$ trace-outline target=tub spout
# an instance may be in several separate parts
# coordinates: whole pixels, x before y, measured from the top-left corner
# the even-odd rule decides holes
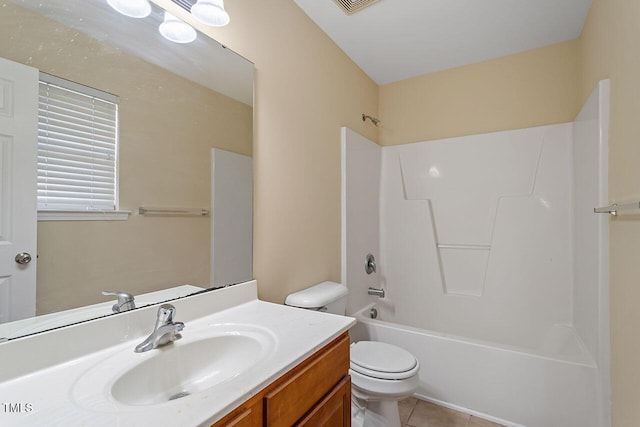
[[[368,290],[368,294],[371,295],[377,296],[381,298],[383,298],[385,297],[385,293],[384,289],[380,289],[369,287]]]

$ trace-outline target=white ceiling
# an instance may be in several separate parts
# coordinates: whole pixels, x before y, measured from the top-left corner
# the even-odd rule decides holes
[[[350,16],[345,15],[332,0],[294,0],[311,19],[331,37],[353,61],[357,64],[378,84],[385,84],[416,76],[482,61],[577,38],[580,34],[592,0],[382,0]]]

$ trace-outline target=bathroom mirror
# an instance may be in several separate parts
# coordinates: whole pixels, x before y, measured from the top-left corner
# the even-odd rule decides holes
[[[110,314],[116,297],[102,295],[102,291],[124,291],[134,295],[138,306],[169,300],[218,285],[212,274],[213,220],[222,221],[223,215],[191,215],[191,211],[212,210],[212,163],[225,161],[227,152],[250,160],[252,154],[253,82],[253,64],[201,33],[190,44],[176,44],[165,39],[157,32],[165,13],[153,3],[151,15],[142,19],[129,18],[113,10],[105,0],[0,0],[0,57],[36,68],[43,72],[118,96],[118,184],[119,210],[131,212],[122,220],[114,220],[39,219],[37,226],[37,256],[36,317],[0,324],[0,338],[10,338]],[[173,211],[156,215],[140,214],[141,206]],[[235,283],[252,279],[252,272],[235,276],[227,281]],[[242,191],[252,191],[250,175]],[[245,236],[251,236],[251,213]],[[179,4],[187,8],[193,1],[181,0]],[[237,171],[235,164],[225,169]],[[225,154],[216,156],[213,149]]]

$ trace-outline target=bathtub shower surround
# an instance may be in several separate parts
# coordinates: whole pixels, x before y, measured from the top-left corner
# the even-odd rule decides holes
[[[607,222],[593,213],[594,206],[607,205],[606,152],[608,83],[602,81],[575,122],[380,148],[351,131],[343,129],[343,281],[355,297],[349,304],[349,313],[359,313],[359,335],[399,345],[418,355],[423,366],[419,394],[429,399],[492,417],[506,425],[608,426],[609,396]],[[366,277],[361,266],[362,256],[373,249],[379,266],[375,277]],[[367,295],[368,287],[383,287],[386,297],[378,300]],[[380,320],[372,320],[369,314],[374,303]]]
[[[347,313],[354,313],[371,301],[367,293],[369,287],[378,288],[380,283],[380,269],[369,275],[364,267],[367,255],[372,254],[379,264],[380,244],[379,230],[380,224],[380,212],[379,205],[381,162],[382,153],[379,146],[344,126],[341,130],[342,142],[342,243],[342,284],[358,284],[358,286],[348,285],[351,291],[347,303]]]
[[[608,79],[599,82],[574,122],[573,176],[574,196],[573,214],[574,248],[573,326],[598,367],[598,401],[597,405],[599,425],[606,427],[611,426],[611,389],[609,313],[609,215],[593,215],[591,210],[595,205],[604,206],[609,204],[608,187],[608,146],[609,124],[609,100],[610,84]]]
[[[426,325],[440,332],[535,349],[554,325],[571,324],[572,271],[571,252],[571,123],[551,126],[456,138],[384,148],[382,155],[381,215],[381,264],[389,297],[396,305],[393,315],[399,323],[419,327]]]

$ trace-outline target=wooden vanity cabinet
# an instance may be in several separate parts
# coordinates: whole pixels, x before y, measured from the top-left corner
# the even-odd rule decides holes
[[[351,425],[351,382],[348,374],[349,364],[349,336],[346,332],[340,336],[278,379],[216,423],[212,427],[288,427],[295,426],[314,427],[318,426],[337,427]]]

